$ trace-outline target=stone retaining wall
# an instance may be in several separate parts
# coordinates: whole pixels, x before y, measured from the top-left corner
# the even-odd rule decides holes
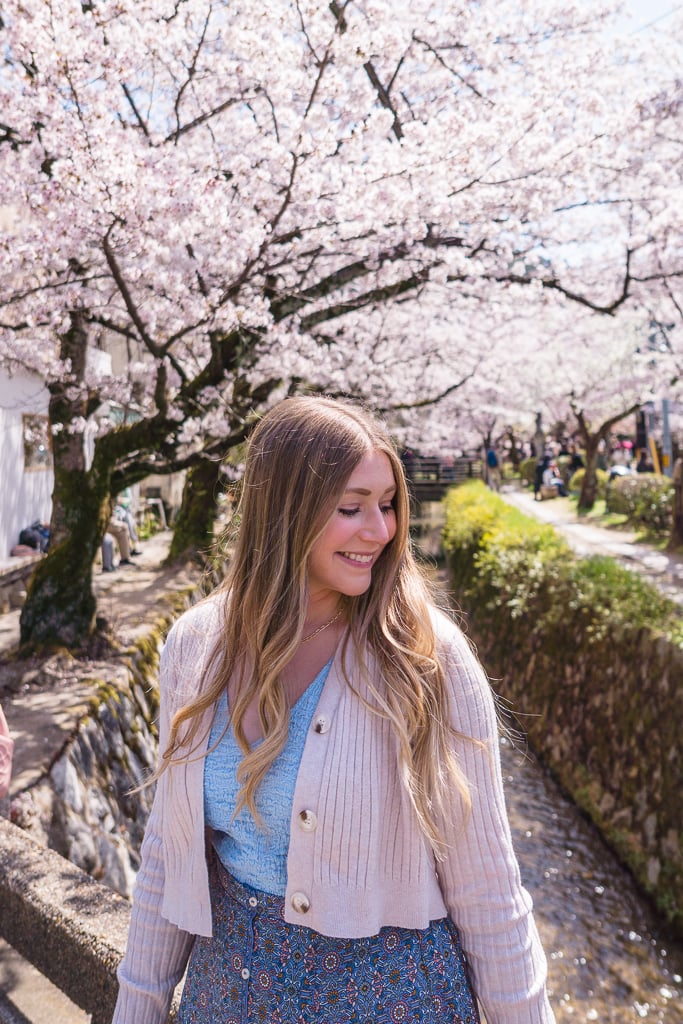
[[[93,678],[79,680],[80,684],[89,684],[91,691],[85,714],[74,722],[72,732],[40,781],[11,799],[11,819],[35,840],[52,849],[123,896],[130,898],[139,859],[139,850],[154,791],[153,786],[131,793],[131,789],[140,786],[154,768],[157,753],[158,659],[164,636],[186,597],[179,594],[176,608],[149,625],[147,633],[116,661],[97,664]]]
[[[645,628],[620,627],[601,637],[586,636],[586,610],[559,609],[555,621],[559,624],[550,637],[538,629],[532,613],[513,618],[504,603],[473,585],[477,567],[456,551],[449,556],[450,586],[461,602],[466,625],[498,693],[509,703],[519,726],[529,737],[530,745],[576,803],[593,819],[607,842],[679,933],[683,935],[683,658],[681,649]]]
[[[157,671],[160,648],[167,630],[189,599],[187,588],[173,597],[166,596],[167,609],[117,661],[98,664],[96,678],[78,680],[92,688],[86,712],[74,720],[72,731],[40,781],[11,799],[12,824],[0,817],[0,935],[76,1004],[92,1015],[92,1024],[109,1024],[118,989],[115,971],[125,950],[130,912],[129,899],[139,861],[139,850],[152,799],[153,787],[129,792],[145,780],[156,762],[158,695]],[[170,1011],[169,1022],[176,1020],[177,1000]]]

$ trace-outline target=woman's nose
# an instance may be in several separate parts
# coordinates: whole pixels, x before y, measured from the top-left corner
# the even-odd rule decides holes
[[[361,533],[363,537],[376,543],[387,543],[391,536],[388,519],[386,515],[381,509],[377,509],[368,519],[364,525]]]

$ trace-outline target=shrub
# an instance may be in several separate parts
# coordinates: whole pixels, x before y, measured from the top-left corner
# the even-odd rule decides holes
[[[478,598],[479,603],[491,609],[505,607],[510,620],[528,615],[539,630],[552,634],[573,622],[572,629],[584,633],[586,639],[603,640],[616,626],[649,627],[680,643],[678,607],[662,596],[658,590],[610,557],[576,558],[562,537],[551,527],[523,514],[492,492],[480,481],[472,481],[452,489],[444,500],[446,515],[443,544],[453,582]],[[620,478],[613,483],[629,482],[632,478]]]
[[[537,458],[531,458],[521,461],[519,468],[519,473],[522,480],[529,485],[533,485],[537,462]]]
[[[596,471],[597,485],[596,497],[603,499],[606,497],[608,478],[608,473],[598,468]],[[585,475],[585,468],[579,468],[571,477],[568,484],[570,492],[578,494],[580,493]]]
[[[670,531],[673,503],[673,485],[668,477],[652,474],[642,474],[634,476],[625,476],[614,479],[608,488],[606,507],[608,511],[626,515],[630,525],[642,528],[653,534],[665,535]]]
[[[680,608],[645,580],[610,557],[579,558],[535,520],[506,508],[498,495],[487,499],[485,487],[460,486],[446,498],[446,527],[444,535],[451,590],[462,604],[464,623],[502,695],[498,707],[507,726],[509,708],[514,715],[512,729],[522,726],[531,745],[591,819],[678,929],[683,929],[683,870],[677,857],[680,835],[680,793],[683,786],[680,751],[683,720],[677,684],[683,665]],[[652,877],[652,859],[671,864],[671,874]],[[455,537],[465,542],[465,550],[448,546]],[[478,524],[477,511],[485,518]]]

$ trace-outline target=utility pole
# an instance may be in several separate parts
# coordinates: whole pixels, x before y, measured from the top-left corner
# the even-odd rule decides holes
[[[662,402],[662,450],[663,454],[662,461],[662,469],[664,474],[671,478],[673,466],[672,463],[672,445],[669,421],[669,399],[663,397]]]

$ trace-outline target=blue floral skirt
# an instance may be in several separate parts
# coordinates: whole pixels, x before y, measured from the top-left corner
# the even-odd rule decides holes
[[[286,923],[283,916],[284,900],[239,883],[216,860],[209,869],[213,912],[213,937],[197,937],[192,950],[178,1018],[179,1024],[359,1024],[399,1024],[403,1022],[429,1022],[433,1024],[480,1024],[475,999],[469,983],[464,956],[455,926],[446,918],[432,922],[424,931],[384,926],[376,936],[357,939],[329,938],[309,928]]]

